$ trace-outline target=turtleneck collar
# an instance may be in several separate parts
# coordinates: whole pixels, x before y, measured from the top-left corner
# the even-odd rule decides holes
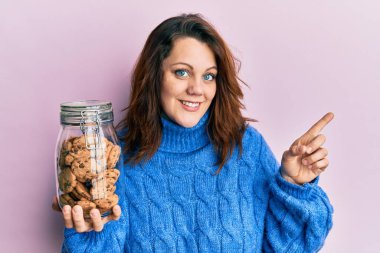
[[[161,121],[163,126],[163,130],[161,142],[159,149],[161,151],[175,153],[186,153],[194,151],[203,147],[207,145],[210,141],[207,132],[207,124],[209,116],[209,111],[207,111],[196,125],[190,128],[186,128],[181,126],[164,116],[161,116]]]

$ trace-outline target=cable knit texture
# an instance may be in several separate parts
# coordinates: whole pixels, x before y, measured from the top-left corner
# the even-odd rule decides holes
[[[117,187],[122,213],[120,220],[109,222],[101,232],[76,233],[74,229],[65,229],[65,236],[62,248],[62,252],[185,252],[316,252],[321,248],[332,225],[332,208],[326,195],[314,179],[312,183],[299,186],[288,183],[279,174],[279,166],[266,142],[258,131],[251,127],[246,130],[243,140],[243,153],[240,158],[237,149],[218,175],[215,175],[217,157],[206,131],[208,113],[206,113],[197,125],[191,128],[184,128],[162,117],[163,135],[160,147],[151,160],[133,167],[126,165],[123,169]]]

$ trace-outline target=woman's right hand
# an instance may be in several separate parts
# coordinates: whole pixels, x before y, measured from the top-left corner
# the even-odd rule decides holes
[[[68,205],[66,205],[61,209],[59,206],[57,197],[55,196],[53,200],[52,207],[54,210],[62,212],[65,225],[66,228],[74,228],[79,233],[88,232],[93,230],[98,232],[102,231],[103,228],[106,223],[112,220],[118,220],[121,215],[121,209],[119,205],[114,206],[111,214],[107,216],[102,218],[98,209],[91,209],[90,214],[91,220],[85,220],[84,218],[83,211],[81,206],[77,205],[72,208]]]

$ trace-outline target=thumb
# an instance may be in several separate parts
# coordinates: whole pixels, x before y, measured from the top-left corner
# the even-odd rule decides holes
[[[61,212],[61,209],[58,203],[58,201],[57,196],[54,196],[52,202],[52,209],[56,211]]]
[[[117,205],[112,208],[112,213],[102,219],[104,223],[106,223],[112,220],[118,220],[120,218],[121,214],[121,209],[119,205]]]

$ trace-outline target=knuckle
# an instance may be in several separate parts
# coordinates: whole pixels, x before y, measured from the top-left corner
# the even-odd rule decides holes
[[[78,224],[82,224],[84,222],[83,217],[79,216],[74,216],[73,219],[74,223]]]
[[[65,222],[71,222],[72,220],[72,219],[71,215],[63,214],[63,218]]]
[[[71,220],[72,219],[71,212],[66,213],[68,212],[63,212],[63,219],[66,220]]]
[[[94,217],[93,219],[92,217],[92,222],[94,226],[99,226],[102,222],[101,217]]]
[[[101,220],[101,216],[99,211],[97,210],[95,210],[93,209],[90,214],[92,222],[94,223],[92,224],[98,224]]]
[[[81,220],[82,218],[82,214],[80,213],[74,212],[72,215],[73,220]]]
[[[297,154],[299,149],[299,146],[297,145],[295,145],[290,148],[290,152],[293,154]]]

